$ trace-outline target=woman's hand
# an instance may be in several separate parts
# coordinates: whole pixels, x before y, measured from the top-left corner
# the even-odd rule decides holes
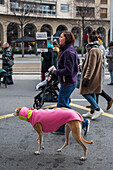
[[[89,80],[88,79],[84,79],[83,82],[83,86],[86,87],[88,86],[89,82]]]
[[[53,74],[54,69],[55,70],[57,69],[53,66],[55,65],[51,66],[48,70],[50,72],[51,70]]]

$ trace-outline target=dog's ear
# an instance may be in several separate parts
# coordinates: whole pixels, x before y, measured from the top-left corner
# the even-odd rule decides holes
[[[18,116],[20,111],[22,107],[17,108],[15,110],[16,116]]]

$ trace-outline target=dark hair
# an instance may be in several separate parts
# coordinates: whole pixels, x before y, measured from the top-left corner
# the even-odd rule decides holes
[[[66,44],[72,43],[74,47],[75,38],[72,32],[66,30],[61,32],[64,34],[66,40],[65,43]]]
[[[113,41],[111,41],[108,46],[110,47],[113,46]]]
[[[89,38],[90,42],[98,41],[98,38],[97,33],[94,29],[89,35]]]

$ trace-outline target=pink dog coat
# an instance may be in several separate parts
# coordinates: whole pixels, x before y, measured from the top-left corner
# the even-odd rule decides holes
[[[41,110],[35,110],[37,109],[32,110],[25,107],[23,107],[19,113],[19,118],[23,120],[25,120],[31,123],[31,124],[34,128],[34,125],[38,122],[40,122],[42,124],[42,128],[43,132],[51,132],[55,131],[61,126],[66,123],[70,121],[75,120],[83,121],[83,119],[81,115],[75,111],[70,109],[64,108],[44,109],[46,110],[39,109]]]

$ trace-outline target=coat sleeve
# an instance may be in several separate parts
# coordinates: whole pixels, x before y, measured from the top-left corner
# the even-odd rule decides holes
[[[75,65],[74,61],[73,57],[74,59],[74,54],[69,52],[70,51],[66,51],[66,54],[64,58],[64,67],[60,69],[55,70],[54,73],[56,76],[60,76],[71,75],[74,70],[74,65]]]
[[[84,79],[90,80],[94,72],[96,66],[97,58],[98,53],[97,55],[97,50],[93,48],[90,50],[89,57],[89,59],[87,69],[85,75],[84,74]]]

